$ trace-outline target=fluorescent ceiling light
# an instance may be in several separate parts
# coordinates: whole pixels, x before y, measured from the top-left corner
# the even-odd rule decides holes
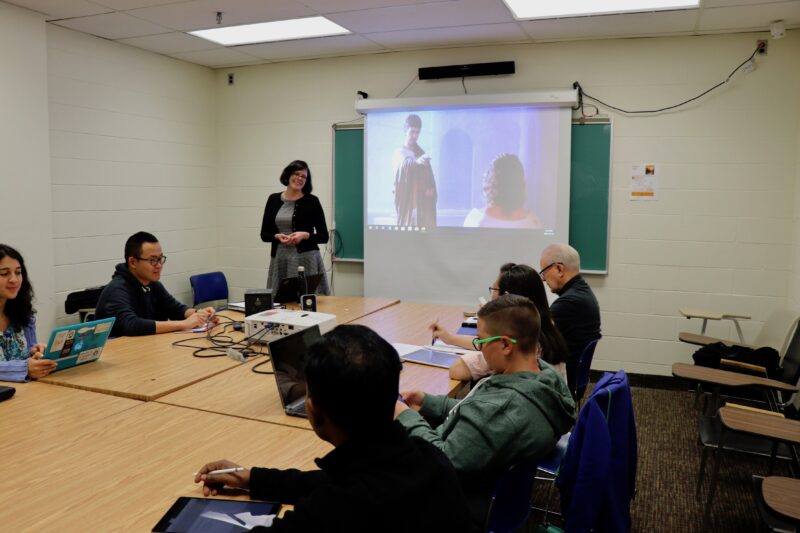
[[[278,41],[347,34],[352,32],[323,17],[304,18],[217,28],[187,32],[193,35],[226,46]]]
[[[605,14],[611,14],[699,8],[699,0],[561,0],[555,1],[533,0],[504,0],[516,19],[537,19],[571,17]]]

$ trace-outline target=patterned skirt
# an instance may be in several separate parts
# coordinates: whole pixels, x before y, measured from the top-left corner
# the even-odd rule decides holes
[[[290,245],[279,245],[275,257],[271,258],[268,271],[267,288],[277,287],[282,279],[289,277],[296,277],[298,265],[304,267],[306,276],[322,274],[322,278],[315,292],[319,295],[331,295],[323,260],[319,250],[312,250],[298,254],[296,246]]]

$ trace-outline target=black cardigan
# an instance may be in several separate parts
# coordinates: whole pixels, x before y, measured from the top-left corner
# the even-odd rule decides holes
[[[292,222],[292,232],[302,231],[310,233],[310,237],[296,245],[298,253],[319,249],[318,244],[328,243],[329,235],[323,210],[318,198],[310,193],[296,201]],[[277,213],[284,202],[281,197],[282,193],[274,193],[269,196],[265,207],[260,234],[262,241],[271,243],[271,257],[275,257],[279,242],[274,236],[279,232],[275,220]]]

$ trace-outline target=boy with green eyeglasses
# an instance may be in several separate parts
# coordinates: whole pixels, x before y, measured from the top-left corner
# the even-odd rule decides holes
[[[395,417],[412,435],[423,438],[442,450],[458,472],[469,501],[472,521],[477,526],[483,526],[493,486],[508,467],[524,459],[542,457],[553,450],[558,439],[571,428],[575,420],[575,404],[565,383],[551,366],[537,357],[540,327],[539,313],[528,297],[506,294],[484,305],[478,312],[478,336],[474,346],[481,351],[494,374],[476,383],[468,395],[461,401],[420,391],[405,391],[401,393],[403,401],[396,404]]]

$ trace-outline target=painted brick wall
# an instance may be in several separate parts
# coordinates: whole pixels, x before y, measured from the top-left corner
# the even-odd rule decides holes
[[[611,114],[614,121],[610,264],[609,275],[589,277],[602,306],[604,336],[595,358],[595,368],[669,375],[672,362],[689,360],[692,348],[676,341],[679,330],[700,330],[677,314],[680,306],[715,308],[751,314],[754,319],[744,324],[746,338],[752,339],[769,313],[780,306],[795,305],[786,297],[798,275],[797,244],[798,118],[800,114],[800,34],[791,31],[785,39],[771,42],[768,56],[759,59],[755,72],[736,76],[734,83],[678,113],[638,117]],[[767,36],[755,33],[717,36],[613,40],[454,49],[362,56],[225,69],[217,73],[221,194],[219,206],[221,261],[237,289],[262,285],[267,249],[257,237],[265,196],[282,188],[276,181],[282,165],[294,158],[308,159],[314,173],[314,184],[328,215],[331,201],[330,124],[356,117],[353,107],[357,89],[379,98],[394,97],[422,66],[505,60],[518,62],[515,76],[466,80],[467,89],[475,93],[509,92],[569,86],[577,79],[590,93],[614,105],[634,109],[663,107],[688,99],[723,79],[756,48],[756,40]],[[626,197],[631,164],[656,163],[662,183],[658,202],[629,202]],[[461,93],[461,80],[416,82],[403,96],[435,96]],[[344,281],[346,291],[359,292],[360,272],[355,267]],[[728,336],[734,333],[728,325],[712,324],[709,334]],[[227,72],[236,73],[235,86],[227,86]],[[465,303],[473,302],[476,295],[465,295]]]
[[[217,269],[215,96],[212,70],[49,25],[47,26],[50,129],[56,298],[59,323],[74,322],[75,316],[64,316],[63,302],[69,292],[108,283],[115,264],[123,261],[124,240],[140,229],[154,233],[159,239],[168,258],[162,281],[177,298],[191,304],[190,274]]]

